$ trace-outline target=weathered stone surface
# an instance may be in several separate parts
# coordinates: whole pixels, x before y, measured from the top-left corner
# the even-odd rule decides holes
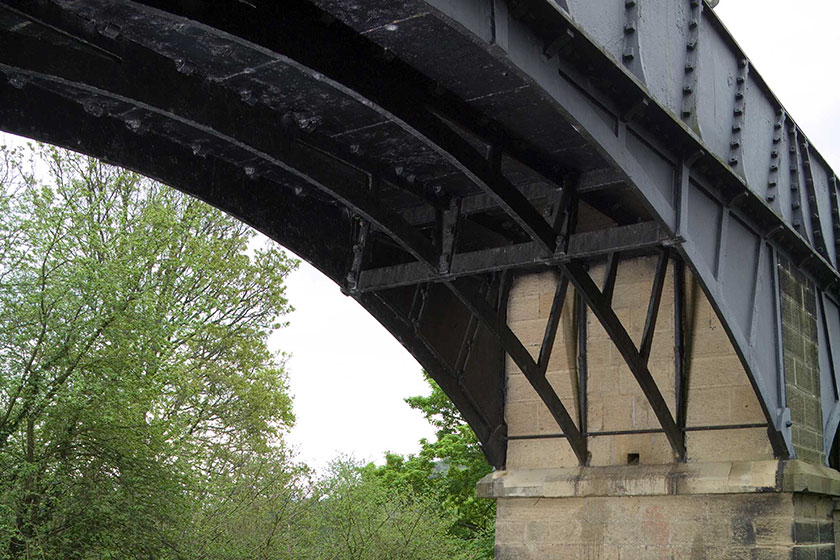
[[[776,461],[768,438],[764,412],[724,329],[702,291],[689,275],[686,288],[686,361],[689,379],[686,430],[687,462],[676,462],[670,445],[638,383],[595,316],[587,314],[588,382],[585,405],[587,440],[592,460],[582,468],[555,421],[527,380],[509,359],[506,408],[509,436],[507,470],[491,473],[478,484],[478,495],[498,500],[497,558],[535,559],[696,560],[778,560],[835,558],[834,496],[840,496],[840,473],[826,467],[822,441],[814,293],[797,270],[784,262],[780,270],[787,404],[791,410],[796,460]],[[534,357],[538,355],[556,281],[553,272],[518,279],[511,294],[509,312],[514,330]],[[547,373],[548,380],[580,426],[574,294],[569,293]],[[621,263],[613,297],[617,315],[636,344],[641,339],[655,258],[638,258]],[[673,312],[673,275],[669,275],[663,293],[660,324],[656,328],[649,368],[673,415],[675,411]],[[604,265],[590,271],[596,280],[604,276]]]
[[[799,493],[816,497],[797,501],[797,515],[812,518],[827,519],[832,516],[832,502],[823,500],[831,496],[840,496],[840,471],[796,460],[787,461],[767,460],[712,463],[679,463],[643,466],[575,467],[495,471],[480,481],[477,487],[479,496],[491,498],[525,497],[561,498],[565,497],[654,496],[768,493]],[[813,542],[823,542],[816,536]],[[819,535],[818,526],[813,528]]]
[[[817,336],[816,298],[812,283],[786,259],[781,258],[779,268],[782,309],[782,333],[784,344],[785,386],[788,407],[794,424],[793,443],[798,458],[818,464],[825,464],[825,452],[823,446],[822,415],[820,404],[820,393]]]
[[[689,462],[710,462],[774,458],[764,427],[765,416],[749,380],[717,316],[696,282],[687,281],[687,342],[686,355],[689,383],[686,436]],[[644,465],[670,463],[675,459],[663,433],[626,434],[622,432],[659,431],[661,427],[632,373],[592,312],[587,317],[588,376],[586,410],[586,424],[592,466],[626,465],[631,455]],[[541,273],[517,279],[511,292],[508,315],[511,327],[532,355],[538,355],[557,278],[555,273]],[[559,427],[533,388],[511,360],[507,360],[506,416],[509,436],[515,438],[562,435]],[[619,319],[637,343],[641,338],[656,260],[652,258],[627,259],[620,264],[613,302]],[[570,289],[547,370],[548,381],[574,417],[579,407],[577,367],[577,334],[574,327],[574,293]],[[673,334],[673,275],[669,274],[664,286],[662,303],[648,367],[673,415],[675,413],[674,343]],[[507,465],[513,469],[576,465],[565,441],[558,437],[557,441],[512,439],[509,443]],[[592,268],[593,279],[603,277],[605,265]],[[804,404],[797,409],[813,416],[813,410]],[[693,431],[702,427],[722,428],[714,431]],[[817,441],[811,432],[801,440]]]

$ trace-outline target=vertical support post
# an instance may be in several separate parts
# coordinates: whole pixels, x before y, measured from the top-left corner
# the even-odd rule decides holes
[[[685,264],[679,259],[675,257],[674,264],[674,345],[675,379],[676,422],[680,432],[685,433],[687,417],[688,391],[688,370],[686,366],[685,345],[685,328],[686,324],[685,311],[686,298],[685,293]]]
[[[367,242],[370,230],[370,222],[361,217],[354,221],[354,228],[353,259],[346,278],[347,284],[347,289],[352,292],[356,290],[364,259]]]
[[[715,278],[720,282],[725,261],[728,238],[728,232],[730,217],[730,210],[728,207],[724,207],[721,216],[721,221],[718,236],[718,241],[715,269]]]
[[[587,338],[588,334],[587,321],[587,306],[585,300],[582,295],[576,292],[576,310],[577,332],[577,355],[578,377],[578,409],[580,432],[586,437],[588,430],[588,374],[587,351]]]
[[[776,456],[784,459],[793,458],[791,451],[795,453],[792,444],[790,430],[792,423],[790,419],[790,412],[787,408],[785,373],[784,346],[782,323],[782,306],[779,273],[779,259],[777,250],[772,247],[773,290],[774,294],[774,308],[776,348],[777,392],[778,398],[775,425],[768,425],[768,435]]]
[[[779,373],[777,380],[778,408],[786,407],[785,361],[784,363],[784,345],[782,323],[782,313],[781,290],[779,274],[779,262],[778,253],[775,248],[771,248],[771,252],[773,276],[774,308],[775,331],[776,341],[776,356],[777,370]]]
[[[450,200],[448,208],[443,213],[441,219],[441,251],[439,261],[439,273],[444,274],[449,273],[456,247],[460,214],[461,198],[455,197]]]

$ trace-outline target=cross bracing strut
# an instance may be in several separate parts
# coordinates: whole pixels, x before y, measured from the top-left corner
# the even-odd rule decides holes
[[[639,354],[642,362],[647,364],[649,360],[657,320],[669,261],[668,255],[665,251],[661,251],[658,260],[653,280],[652,291],[650,298],[643,332],[641,342],[639,346]]]
[[[567,251],[553,256],[545,256],[541,247],[533,242],[455,254],[448,272],[432,271],[421,263],[410,263],[388,267],[367,269],[361,272],[358,290],[363,292],[387,289],[431,281],[441,281],[495,271],[528,267],[552,267],[574,258],[595,257],[621,251],[633,253],[644,253],[664,244],[677,245],[679,240],[667,235],[657,224],[650,222],[635,224],[570,235]]]
[[[678,427],[647,366],[647,357],[635,345],[605,296],[597,287],[581,263],[577,261],[572,261],[563,265],[561,269],[574,285],[605,330],[639,384],[668,439],[676,456],[681,459],[685,457],[685,435]],[[655,284],[653,297],[657,300],[661,295],[661,286],[657,292],[656,284],[662,281],[655,279]],[[658,303],[652,300],[650,308],[658,307]],[[659,265],[657,272],[657,278],[663,266]],[[667,262],[663,256],[659,262]],[[647,323],[644,331],[649,331]]]
[[[571,416],[545,375],[543,359],[546,365],[556,334],[556,322],[562,309],[562,300],[555,299],[555,305],[552,310],[555,319],[548,322],[540,356],[540,363],[536,362],[497,312],[463,280],[455,280],[446,284],[456,295],[491,331],[500,341],[505,350],[521,370],[548,409],[568,440],[576,456],[583,466],[589,462],[589,454],[585,438],[581,433]],[[566,279],[559,279],[557,293],[564,295],[567,285]]]

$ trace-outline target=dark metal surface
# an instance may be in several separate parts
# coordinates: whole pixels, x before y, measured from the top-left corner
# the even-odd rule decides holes
[[[579,419],[577,426],[544,376],[567,284],[559,283],[540,356],[535,361],[505,323],[506,300],[513,274],[562,269],[604,325],[641,384],[678,457],[684,456],[685,394],[682,323],[683,266],[690,267],[720,317],[762,403],[774,448],[779,457],[793,456],[784,390],[776,261],[785,254],[813,278],[821,297],[820,357],[827,448],[833,443],[840,417],[834,354],[840,346],[837,258],[840,224],[836,177],[772,94],[716,17],[701,0],[517,0],[313,0],[255,1],[0,0],[0,129],[66,146],[131,168],[193,194],[250,223],[322,270],[375,316],[407,347],[453,400],[477,434],[492,465],[505,463],[504,354],[510,354],[546,403],[580,459],[586,462],[586,309],[577,304]],[[660,251],[642,343],[636,348],[609,306],[615,274],[608,274],[603,292],[594,287],[581,261],[613,254],[612,260]],[[673,419],[646,367],[668,262],[676,266],[677,415]]]

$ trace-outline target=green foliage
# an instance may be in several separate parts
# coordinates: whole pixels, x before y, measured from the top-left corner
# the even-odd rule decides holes
[[[281,437],[294,420],[282,360],[267,349],[267,335],[289,308],[282,281],[297,264],[276,248],[249,250],[253,234],[245,225],[198,201],[136,175],[66,151],[44,147],[28,152],[0,151],[0,444],[0,558],[250,558],[270,545],[273,531],[295,513],[277,504],[296,502],[305,472],[292,468]],[[236,523],[264,528],[244,538]],[[259,517],[271,505],[272,515]]]
[[[339,460],[320,481],[295,462],[282,441],[294,419],[281,355],[272,355],[265,342],[289,307],[282,282],[297,264],[278,249],[252,250],[252,232],[241,223],[193,199],[137,175],[63,150],[42,147],[28,151],[0,150],[0,559],[294,560],[476,560],[492,549],[493,503],[474,499],[474,482],[489,470],[473,434],[434,383],[431,397],[409,399],[439,429],[436,442],[425,442],[419,456],[389,456],[386,466],[378,468]]]
[[[387,453],[385,465],[378,467],[372,464],[365,468],[368,475],[382,479],[387,486],[393,488],[409,488],[417,494],[435,497],[440,515],[452,520],[448,532],[469,545],[480,558],[493,559],[495,512],[495,503],[490,500],[476,498],[475,485],[484,476],[492,471],[492,467],[488,464],[474,433],[462,418],[452,402],[432,379],[423,372],[431,388],[431,395],[413,397],[405,399],[411,407],[421,411],[429,422],[437,429],[435,441],[421,440],[420,454],[405,456]]]
[[[315,560],[468,560],[477,558],[472,550],[461,540],[450,535],[448,530],[454,520],[451,514],[441,511],[434,495],[416,492],[408,486],[395,486],[387,483],[382,477],[372,476],[366,469],[351,461],[340,460],[333,463],[326,477],[318,486],[317,508],[314,512],[314,545],[305,558]]]

